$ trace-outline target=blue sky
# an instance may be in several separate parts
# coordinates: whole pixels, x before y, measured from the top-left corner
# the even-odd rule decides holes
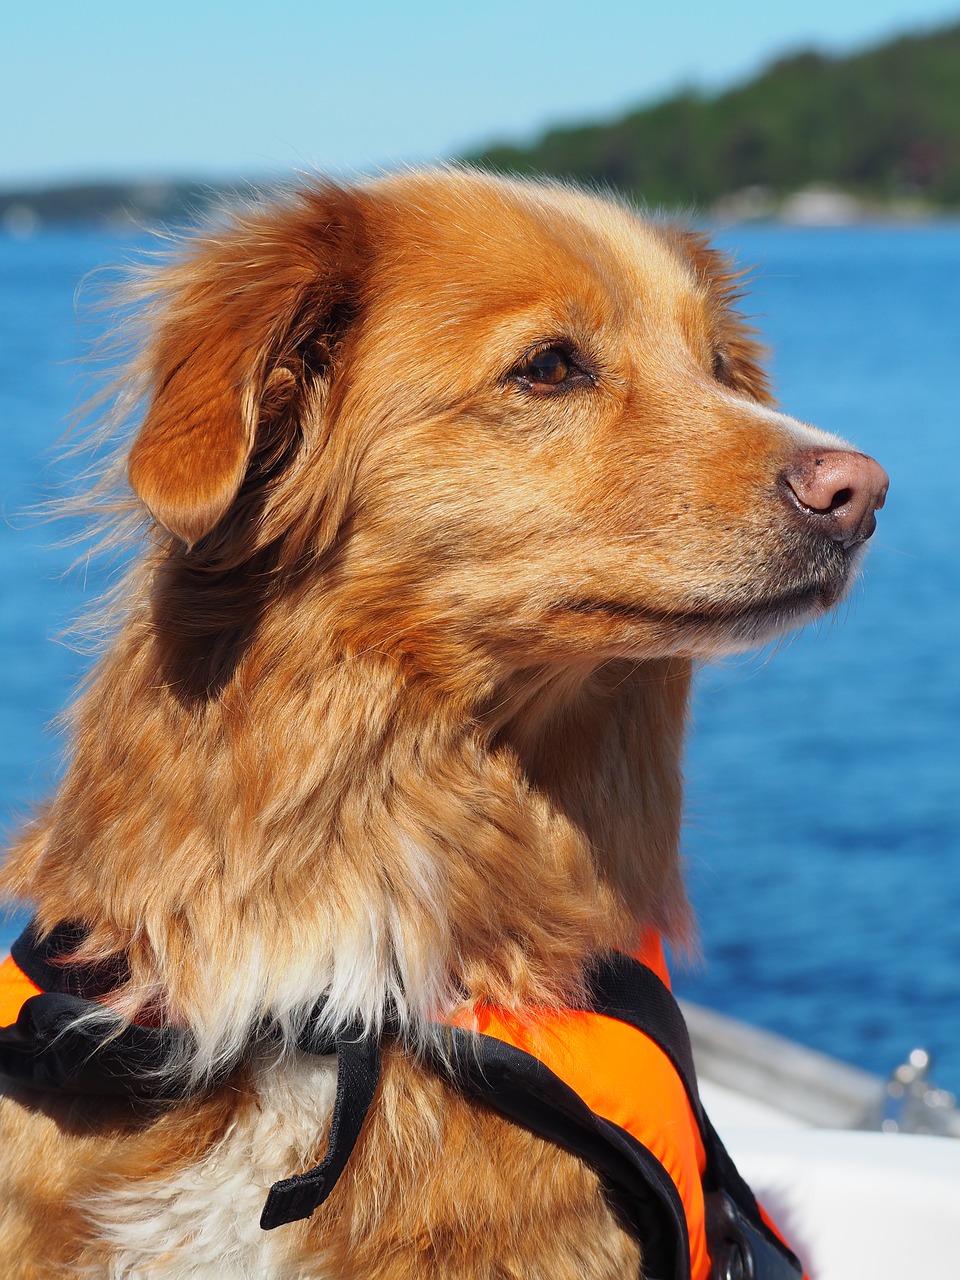
[[[482,0],[391,4],[383,0],[233,0],[166,0],[157,6],[110,0],[33,0],[4,10],[0,55],[0,117],[5,125],[0,151],[0,187],[92,176],[255,176],[296,167],[344,171],[444,157],[493,139],[527,139],[547,124],[608,116],[689,83],[718,88],[747,77],[775,55],[810,44],[841,54],[897,33],[960,20],[960,0],[809,0],[788,7],[773,0],[673,3],[662,0]]]

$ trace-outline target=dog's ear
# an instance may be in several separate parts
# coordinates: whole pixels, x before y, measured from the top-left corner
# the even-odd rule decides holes
[[[765,367],[768,353],[756,336],[756,332],[735,306],[743,298],[749,272],[736,266],[728,255],[711,244],[708,237],[699,233],[683,232],[680,236],[681,247],[687,255],[697,277],[706,287],[712,300],[717,340],[717,366],[720,379],[733,390],[765,404],[773,405],[775,401]]]
[[[228,512],[243,483],[264,422],[276,419],[337,343],[337,332],[355,312],[365,254],[361,204],[356,194],[330,186],[305,191],[283,207],[237,219],[225,232],[199,239],[185,258],[160,274],[156,293],[157,323],[145,354],[150,395],[144,422],[129,454],[129,482],[157,520],[190,548],[214,528]]]

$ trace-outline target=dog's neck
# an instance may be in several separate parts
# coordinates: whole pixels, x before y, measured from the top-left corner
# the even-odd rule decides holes
[[[492,742],[513,756],[519,776],[532,793],[543,798],[557,822],[582,835],[597,878],[594,892],[608,904],[630,935],[638,925],[653,925],[675,940],[681,940],[688,926],[687,908],[679,868],[678,852],[681,810],[681,759],[689,693],[691,663],[680,658],[643,661],[613,661],[587,671],[541,672],[539,681],[523,673],[512,698],[498,693],[488,720],[497,726]],[[610,940],[610,945],[629,946],[630,936]]]
[[[390,654],[335,654],[318,646],[294,667],[284,651],[281,629],[257,639],[214,697],[202,699],[170,680],[169,655],[146,618],[129,623],[74,712],[74,760],[49,810],[23,840],[5,871],[5,888],[36,900],[42,924],[72,917],[92,926],[90,953],[125,949],[133,975],[124,1011],[160,1006],[193,1029],[210,1066],[239,1053],[250,1029],[267,1015],[292,1030],[323,993],[331,1020],[376,1022],[394,1012],[415,1032],[464,996],[512,1003],[560,999],[575,988],[589,955],[607,946],[631,946],[644,924],[682,934],[686,917],[677,856],[680,815],[679,767],[690,667],[681,659],[609,664],[591,673],[519,673],[470,708],[423,680],[402,679]]]

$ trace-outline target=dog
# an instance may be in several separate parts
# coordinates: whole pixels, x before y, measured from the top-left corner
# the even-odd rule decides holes
[[[443,1012],[479,1002],[509,1010],[569,1004],[596,954],[633,949],[646,930],[682,945],[692,929],[678,862],[682,750],[692,663],[759,644],[830,609],[851,584],[888,483],[879,464],[774,407],[756,338],[736,309],[740,275],[703,236],[643,217],[621,202],[564,186],[453,169],[405,173],[343,186],[319,181],[198,236],[136,287],[147,333],[122,379],[135,434],[123,458],[144,541],[115,606],[113,638],[69,715],[70,763],[57,792],[12,848],[1,882],[8,901],[32,903],[38,940],[73,922],[73,943],[53,963],[117,974],[100,1003],[110,1026],[177,1029],[176,1078],[190,1087],[165,1102],[60,1094],[8,1081],[0,1110],[0,1216],[4,1276],[602,1279],[641,1274],[641,1250],[587,1161],[462,1095],[425,1062]],[[383,1078],[348,1165],[328,1201],[308,1219],[265,1233],[257,1220],[268,1187],[322,1159],[334,1100],[336,1060],[297,1047],[317,1016],[332,1033],[356,1026],[383,1041]]]

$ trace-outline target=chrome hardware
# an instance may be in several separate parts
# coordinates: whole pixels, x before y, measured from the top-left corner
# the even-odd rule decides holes
[[[950,1131],[949,1119],[955,1117],[956,1099],[954,1095],[933,1085],[930,1079],[931,1055],[926,1049],[918,1047],[912,1050],[905,1061],[895,1069],[886,1085],[879,1125],[882,1131],[930,1134],[943,1134]]]

